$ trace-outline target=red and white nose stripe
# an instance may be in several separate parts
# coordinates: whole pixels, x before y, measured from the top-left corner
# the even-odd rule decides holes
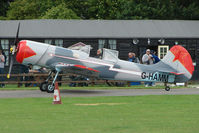
[[[22,63],[24,59],[35,55],[37,54],[27,45],[27,41],[25,40],[22,41],[21,40],[18,44],[18,48],[16,49],[18,49],[16,57],[16,60],[20,63]]]

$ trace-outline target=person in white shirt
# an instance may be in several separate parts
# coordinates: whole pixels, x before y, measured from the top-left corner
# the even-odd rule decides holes
[[[150,53],[150,49],[147,49],[146,52],[147,53],[143,55],[142,59],[142,63],[148,65],[150,65],[154,63],[154,61],[153,57]]]
[[[142,63],[147,65],[151,65],[154,64],[154,59],[152,55],[150,53],[150,49],[147,49],[146,52],[147,53],[143,55],[142,59]],[[151,86],[155,86],[154,82],[145,82],[145,87]]]

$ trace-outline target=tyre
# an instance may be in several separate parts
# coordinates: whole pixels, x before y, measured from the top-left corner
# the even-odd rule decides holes
[[[166,86],[165,89],[166,91],[170,91],[170,87],[168,86]]]
[[[40,85],[40,90],[42,91],[46,91],[47,89],[47,82],[42,82]]]
[[[55,89],[54,83],[53,86],[50,82],[48,85],[47,83],[47,87],[46,91],[49,93],[53,93],[54,91],[54,87]]]

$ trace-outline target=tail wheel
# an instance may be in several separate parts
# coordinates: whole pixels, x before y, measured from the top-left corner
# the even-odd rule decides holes
[[[53,93],[54,92],[54,88],[55,88],[54,84],[49,83],[48,85],[47,83],[47,85],[46,89],[47,87],[46,91],[49,93]]]
[[[47,82],[42,82],[40,85],[40,90],[42,91],[46,91],[47,89]]]
[[[165,86],[165,90],[168,91],[170,91],[170,87],[169,86]]]

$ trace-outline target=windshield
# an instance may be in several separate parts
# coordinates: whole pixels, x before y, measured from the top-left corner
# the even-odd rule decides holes
[[[87,45],[81,42],[77,43],[67,48],[74,50],[79,50],[83,52],[88,54],[89,56],[91,47],[90,45]]]
[[[115,62],[118,60],[118,56],[119,52],[115,50],[107,49],[103,48],[103,58],[101,59]]]

